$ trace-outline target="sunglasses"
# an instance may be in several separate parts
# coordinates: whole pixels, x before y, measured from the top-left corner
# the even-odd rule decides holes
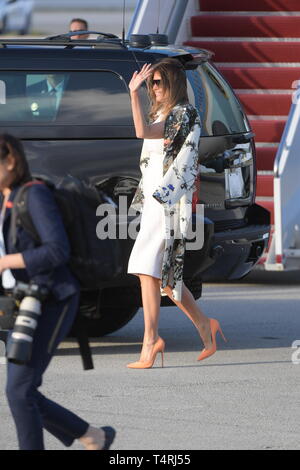
[[[152,82],[152,86],[157,85],[159,88],[161,85],[162,80],[160,79],[153,79]]]

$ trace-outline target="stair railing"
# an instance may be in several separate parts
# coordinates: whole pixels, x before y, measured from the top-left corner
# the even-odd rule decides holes
[[[293,87],[295,91],[292,96],[292,102],[290,111],[278,149],[274,163],[274,214],[275,220],[274,233],[271,246],[268,254],[265,266],[267,270],[300,270],[300,175],[300,80],[293,82]]]
[[[149,34],[157,32],[168,35],[170,44],[181,44],[190,38],[190,20],[191,16],[196,15],[198,2],[194,0],[138,0],[132,19],[127,35],[128,40],[131,34]]]

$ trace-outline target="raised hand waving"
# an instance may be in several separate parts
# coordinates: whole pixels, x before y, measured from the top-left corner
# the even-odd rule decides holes
[[[133,75],[129,84],[129,88],[131,92],[136,92],[141,86],[144,81],[151,75],[152,71],[152,65],[150,64],[144,64],[140,72],[135,71]]]

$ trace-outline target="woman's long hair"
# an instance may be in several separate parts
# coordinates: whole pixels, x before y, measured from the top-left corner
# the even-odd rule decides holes
[[[31,180],[32,179],[22,143],[20,140],[13,136],[8,134],[2,134],[0,137],[0,162],[2,163],[6,161],[9,155],[13,157],[14,161],[14,167],[12,171],[12,180],[10,184],[10,189],[19,185],[21,185]]]
[[[183,66],[179,60],[172,58],[165,58],[152,65],[152,74],[147,81],[148,92],[150,99],[150,108],[149,117],[151,122],[156,119],[158,111],[162,111],[165,116],[168,115],[173,107],[178,104],[183,104],[188,102],[187,85],[187,81],[185,71]],[[157,103],[154,91],[153,90],[153,77],[155,72],[160,72],[163,88],[167,93],[167,98],[165,103]]]

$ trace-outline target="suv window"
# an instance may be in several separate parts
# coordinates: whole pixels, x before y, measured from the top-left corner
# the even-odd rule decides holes
[[[200,112],[202,120],[202,135],[206,136],[225,135],[227,134],[249,132],[249,128],[240,105],[232,90],[224,79],[211,64],[205,63],[198,66],[197,69],[187,71],[188,82],[189,100]]]
[[[133,125],[132,119],[129,95],[125,82],[118,74],[109,71],[75,72],[44,72],[20,71],[8,72],[0,72],[0,121],[12,124],[16,122],[33,126],[43,123],[58,125],[107,125]]]

